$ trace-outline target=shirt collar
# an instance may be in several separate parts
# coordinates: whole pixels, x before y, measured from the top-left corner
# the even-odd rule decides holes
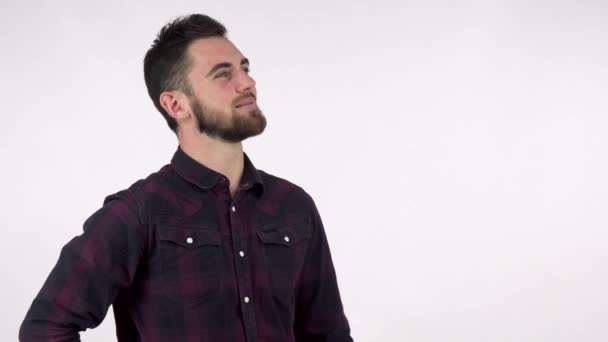
[[[178,146],[177,150],[172,157],[171,164],[179,175],[194,184],[204,189],[211,189],[219,182],[226,179],[224,175],[209,168],[195,160],[188,155]],[[244,151],[244,168],[240,186],[242,190],[254,187],[258,187],[257,193],[261,196],[264,186],[260,172],[255,167],[247,155]]]

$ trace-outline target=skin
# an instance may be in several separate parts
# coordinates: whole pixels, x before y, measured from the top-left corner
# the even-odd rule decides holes
[[[163,107],[178,123],[177,138],[183,151],[198,162],[226,176],[229,182],[230,193],[233,198],[240,184],[244,165],[243,147],[241,141],[232,142],[200,131],[196,111],[193,107],[193,101],[203,108],[207,118],[226,128],[230,128],[235,119],[242,119],[253,125],[260,125],[260,116],[264,117],[257,107],[255,82],[249,74],[249,64],[244,55],[228,40],[219,36],[194,40],[187,49],[192,62],[192,66],[188,76],[194,98],[180,91],[167,91],[160,94],[160,102]],[[253,105],[241,108],[236,105],[243,101],[254,101]],[[257,118],[252,112],[253,108],[258,110]],[[219,68],[220,63],[226,65]],[[265,128],[261,127],[259,134]]]

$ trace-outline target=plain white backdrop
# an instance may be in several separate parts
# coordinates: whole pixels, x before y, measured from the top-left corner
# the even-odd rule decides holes
[[[148,97],[143,79],[142,59],[160,27],[177,15],[197,12],[211,15],[227,26],[230,38],[250,60],[260,103],[269,123],[265,134],[245,142],[245,149],[257,167],[300,185],[314,197],[325,223],[345,308],[356,342],[608,341],[608,94],[608,4],[605,0],[537,1],[193,1],[13,1],[2,0],[0,14],[1,173],[0,178],[2,223],[0,341],[16,340],[18,328],[30,304],[58,258],[61,247],[82,231],[82,222],[101,205],[104,196],[125,188],[169,162],[178,142]],[[111,310],[100,327],[82,334],[83,341],[108,342],[116,339]]]

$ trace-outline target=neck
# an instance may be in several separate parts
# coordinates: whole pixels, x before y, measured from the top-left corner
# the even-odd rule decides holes
[[[230,186],[230,193],[233,197],[238,188],[243,173],[244,165],[244,160],[242,143],[230,143],[209,137],[205,134],[191,135],[178,135],[179,145],[186,154],[201,164],[223,175],[229,180]]]

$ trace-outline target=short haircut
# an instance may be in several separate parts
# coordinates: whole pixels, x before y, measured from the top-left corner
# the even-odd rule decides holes
[[[144,59],[144,76],[148,92],[155,106],[165,119],[173,132],[177,133],[177,121],[167,113],[160,103],[160,94],[165,91],[180,90],[189,96],[193,94],[187,77],[192,65],[191,60],[187,53],[187,49],[194,40],[210,37],[226,37],[226,28],[220,23],[207,15],[197,14],[192,14],[176,18],[161,29],[151,47],[147,52]]]

